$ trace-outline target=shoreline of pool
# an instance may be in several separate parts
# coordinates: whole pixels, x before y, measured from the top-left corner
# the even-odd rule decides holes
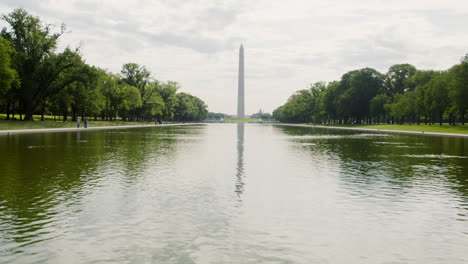
[[[138,128],[159,127],[184,126],[191,125],[198,125],[201,123],[180,123],[176,124],[171,124],[149,125],[135,125],[113,126],[87,127],[87,128],[82,127],[80,128],[50,128],[30,129],[26,129],[4,130],[0,130],[0,136],[3,135],[26,134],[39,133],[62,132],[70,132],[103,130],[118,129]]]
[[[420,135],[446,136],[468,137],[468,134],[450,133],[430,132],[420,131],[416,131],[394,130],[379,129],[365,128],[360,128],[346,127],[324,126],[311,125],[293,124],[276,124],[274,125],[281,126],[299,127],[310,128],[331,129],[351,130],[364,131],[376,132],[393,133],[405,134]]]

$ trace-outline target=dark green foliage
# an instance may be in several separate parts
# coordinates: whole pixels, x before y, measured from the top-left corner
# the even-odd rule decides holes
[[[465,117],[468,111],[468,53],[461,61],[461,63],[451,68],[449,72],[450,76],[449,97],[452,103],[451,111],[460,121],[463,125],[465,122]]]
[[[208,114],[207,106],[205,104],[202,100],[196,97],[186,93],[180,93],[176,95],[177,102],[177,106],[175,108],[175,112],[174,119],[178,121],[200,121],[206,118]]]
[[[401,94],[413,88],[407,81],[410,77],[416,73],[416,68],[409,64],[398,64],[390,67],[390,68],[385,78],[385,87],[387,95],[391,96],[397,94]]]
[[[158,85],[158,92],[159,94],[162,98],[165,103],[162,112],[162,118],[165,120],[172,120],[174,117],[175,111],[178,104],[178,101],[176,96],[177,92],[177,91],[180,87],[178,83],[171,81],[166,82],[168,83],[164,83],[160,85]]]
[[[468,55],[462,59],[460,64],[455,65],[449,71],[418,71],[414,66],[407,64],[400,64],[390,67],[388,73],[384,75],[371,68],[366,68],[345,73],[340,80],[332,82],[327,85],[314,85],[321,89],[302,90],[292,95],[284,105],[277,108],[273,113],[273,117],[283,122],[302,122],[352,124],[367,123],[401,123],[405,122],[416,123],[436,123],[448,122],[454,125],[458,122],[464,124],[468,109]]]
[[[3,28],[1,33],[3,37],[11,42],[15,51],[13,58],[13,63],[21,81],[21,84],[15,93],[21,109],[25,116],[24,120],[31,120],[34,113],[44,101],[45,101],[52,95],[58,92],[66,86],[76,80],[77,76],[69,73],[71,71],[82,63],[81,58],[76,51],[72,51],[68,49],[60,53],[55,53],[57,40],[64,32],[65,27],[62,25],[60,33],[51,33],[52,29],[50,25],[42,25],[40,19],[29,14],[23,9],[17,9],[2,18],[9,24],[10,28]]]
[[[7,22],[8,26],[2,29],[0,37],[0,111],[5,111],[9,119],[10,113],[24,115],[24,120],[32,120],[34,114],[50,114],[56,116],[62,116],[65,122],[70,115],[74,121],[79,117],[93,117],[97,119],[114,120],[119,117],[125,120],[153,120],[157,119],[172,120],[176,119],[185,121],[200,120],[206,116],[207,112],[205,103],[197,98],[187,94],[176,94],[180,86],[175,82],[170,82],[163,83],[151,77],[151,72],[144,67],[135,63],[128,63],[124,65],[119,76],[86,64],[78,51],[67,48],[61,52],[56,52],[57,41],[66,30],[63,24],[58,33],[52,33],[53,29],[51,25],[43,24],[40,19],[29,14],[23,9],[16,9],[9,14],[2,16],[3,20]]]
[[[17,73],[12,64],[12,57],[14,53],[14,49],[12,48],[11,43],[7,40],[0,36],[0,104],[4,104],[9,102],[13,94],[12,90],[20,85],[20,81]]]
[[[390,97],[385,94],[379,94],[372,98],[369,105],[370,107],[370,116],[376,120],[381,121],[384,117],[388,115],[388,110],[386,106],[386,105],[390,103],[391,101]]]

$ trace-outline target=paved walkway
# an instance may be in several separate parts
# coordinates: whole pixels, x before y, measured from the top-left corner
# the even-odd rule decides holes
[[[394,130],[374,129],[368,128],[364,128],[342,127],[327,126],[307,125],[285,124],[276,124],[279,125],[284,126],[305,127],[311,128],[332,129],[350,130],[365,131],[379,132],[390,133],[410,134],[417,135],[425,135],[446,136],[468,137],[468,134],[448,133],[429,132],[419,131],[412,131]]]
[[[166,127],[175,126],[194,125],[199,123],[184,123],[180,124],[173,124],[151,125],[138,125],[116,126],[107,126],[82,128],[55,128],[33,129],[10,130],[0,130],[0,136],[2,135],[25,134],[38,133],[61,132],[65,132],[88,131],[98,130],[121,129],[135,128],[154,127]]]

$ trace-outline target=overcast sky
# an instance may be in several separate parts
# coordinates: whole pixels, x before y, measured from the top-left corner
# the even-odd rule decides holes
[[[124,63],[133,62],[146,66],[156,79],[178,81],[182,87],[181,91],[190,93],[204,100],[212,112],[236,113],[237,95],[238,48],[242,42],[245,49],[245,76],[246,114],[252,114],[261,109],[268,112],[283,104],[294,91],[307,88],[312,82],[337,80],[347,71],[371,66],[384,74],[392,64],[407,63],[415,65],[419,69],[446,69],[459,62],[460,58],[468,52],[468,0],[384,0],[344,0],[298,1],[246,0],[222,1],[200,0],[196,1],[180,0],[99,1],[95,0],[1,0],[0,13],[5,14],[18,7],[23,7],[46,22],[56,24],[65,23],[70,32],[60,39],[61,46],[82,47],[82,54],[88,63],[118,73]]]

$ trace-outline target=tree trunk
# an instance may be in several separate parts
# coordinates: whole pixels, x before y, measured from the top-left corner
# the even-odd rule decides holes
[[[44,121],[45,109],[45,104],[43,104],[41,111],[41,121]]]
[[[6,120],[10,120],[10,103],[7,103],[6,112],[6,116],[7,114],[6,119]]]
[[[465,123],[465,119],[464,114],[465,114],[465,110],[461,111],[460,117],[461,115],[461,120],[460,120],[462,125],[466,124]]]
[[[23,119],[20,120],[24,121],[31,121],[35,120],[33,118],[33,114],[29,113],[25,114]],[[21,114],[20,117],[21,119]]]
[[[77,113],[76,109],[72,108],[72,121],[77,121]]]
[[[24,118],[21,119],[22,115],[20,113],[20,119],[24,121],[31,121],[35,120],[33,118],[33,111],[29,109],[30,110],[26,110],[24,113]]]
[[[24,120],[23,118],[22,120],[28,121],[32,121],[33,119],[34,110],[35,110],[32,104],[32,102],[25,102],[24,100],[23,105]],[[21,113],[20,115],[20,120],[21,118]]]

